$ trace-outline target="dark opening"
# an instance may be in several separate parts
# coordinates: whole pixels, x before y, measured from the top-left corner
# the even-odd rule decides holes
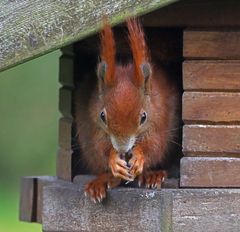
[[[182,53],[183,47],[183,28],[167,28],[147,27],[145,29],[146,39],[151,55],[152,61],[156,64],[162,66],[169,74],[170,78],[171,78],[178,83],[180,95],[179,96],[180,105],[181,107],[182,83],[182,65],[183,57]],[[98,34],[87,38],[79,42],[74,45],[75,55],[75,69],[74,73],[75,81],[75,85],[81,84],[82,77],[88,75],[92,78],[96,78],[96,66],[99,59],[99,41]],[[176,129],[178,133],[179,137],[172,142],[171,156],[173,157],[171,162],[174,163],[172,170],[172,176],[179,176],[179,161],[182,156],[182,131],[181,108],[179,112],[180,124]],[[129,56],[129,47],[127,39],[126,29],[122,26],[113,29],[116,41],[117,51],[117,61],[126,61]],[[81,159],[81,151],[77,142],[76,129],[73,127],[72,142],[72,146],[74,151],[72,163],[73,171],[73,176],[80,174],[91,174],[87,169]]]

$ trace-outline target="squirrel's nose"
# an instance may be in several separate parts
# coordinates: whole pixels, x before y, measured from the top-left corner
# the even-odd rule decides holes
[[[135,141],[136,141],[135,136],[130,136],[126,138],[119,138],[114,136],[110,136],[111,142],[115,150],[119,152],[120,153],[125,153],[132,149],[133,145],[134,147]]]

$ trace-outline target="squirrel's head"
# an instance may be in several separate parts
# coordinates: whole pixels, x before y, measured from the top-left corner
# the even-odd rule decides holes
[[[129,39],[133,57],[133,62],[124,66],[115,64],[115,42],[113,37],[113,33],[109,24],[105,22],[101,35],[101,60],[98,65],[97,71],[99,91],[99,98],[101,102],[101,108],[98,114],[98,121],[103,130],[109,135],[113,147],[120,153],[125,153],[132,149],[132,148],[141,134],[146,131],[149,125],[149,117],[152,112],[149,112],[151,85],[150,85],[152,70],[144,38],[144,34],[142,28],[137,20],[129,20],[127,23],[129,34]]]

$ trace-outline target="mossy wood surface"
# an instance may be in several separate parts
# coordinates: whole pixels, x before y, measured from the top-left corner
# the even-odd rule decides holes
[[[83,38],[96,32],[100,27],[103,15],[107,15],[113,24],[117,24],[123,21],[130,16],[134,16],[143,14],[159,8],[177,0],[87,0],[74,0],[70,1],[50,0],[43,1],[37,0],[24,0],[20,1],[14,0],[10,1],[4,0],[0,2],[0,71],[25,61],[33,57],[41,55]]]

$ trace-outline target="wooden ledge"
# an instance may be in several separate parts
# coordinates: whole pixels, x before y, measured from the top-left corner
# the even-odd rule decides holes
[[[43,187],[43,204],[42,219],[43,229],[45,232],[60,231],[64,232],[85,231],[162,231],[166,232],[171,231],[239,231],[240,225],[240,189],[177,189],[163,188],[160,190],[153,190],[137,188],[127,188],[123,187],[115,189],[109,191],[108,197],[103,203],[95,204],[84,196],[83,187],[84,183],[93,177],[83,176],[76,177],[73,183],[56,181],[50,185]]]

